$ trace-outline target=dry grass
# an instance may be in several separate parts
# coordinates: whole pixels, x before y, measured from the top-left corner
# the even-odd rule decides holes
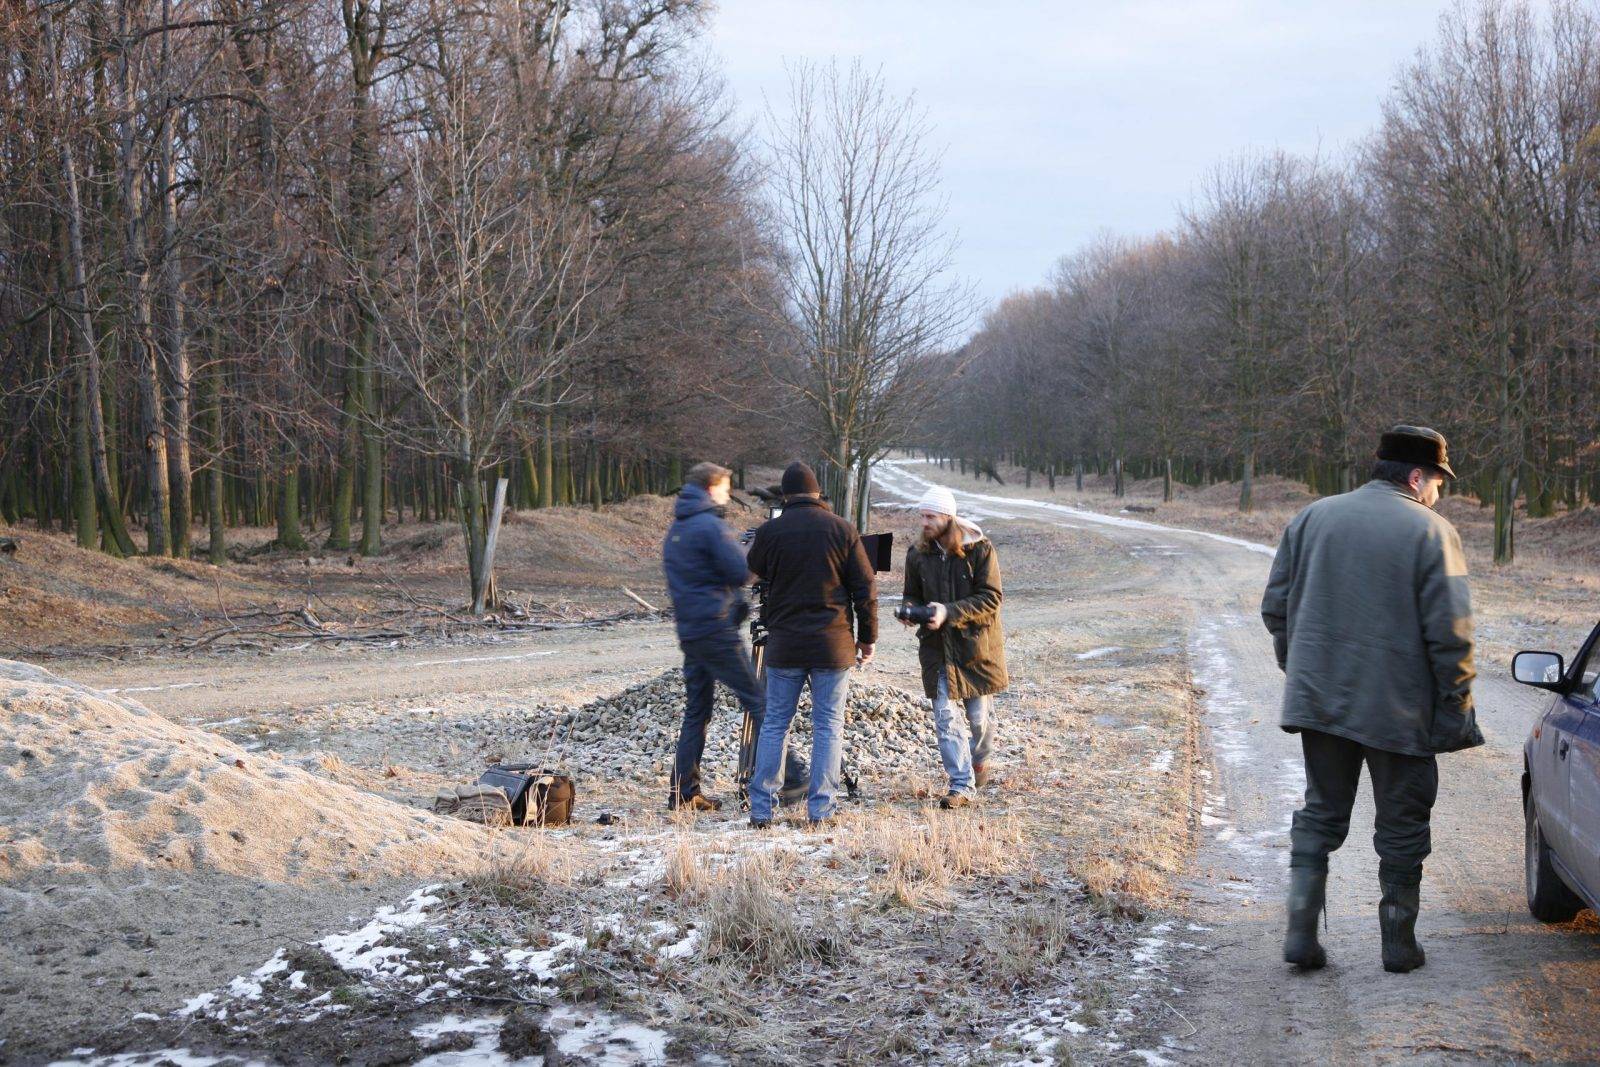
[[[756,975],[774,975],[800,963],[817,964],[838,958],[843,952],[843,939],[832,931],[812,928],[801,921],[782,883],[778,863],[768,854],[746,855],[717,877],[707,893],[702,920],[708,957]]]
[[[318,761],[320,768],[330,776],[336,779],[346,778],[354,774],[354,770],[347,762],[337,755],[332,753],[322,753]]]
[[[666,894],[674,900],[698,899],[705,893],[708,883],[708,875],[693,838],[689,834],[680,832],[666,852],[663,884]]]
[[[1027,856],[1023,826],[1015,816],[988,817],[976,811],[960,816],[925,808],[915,812],[874,813],[873,817],[854,820],[843,827],[840,847],[853,858],[870,863],[874,873],[872,881],[886,903],[912,908],[945,901],[955,880],[977,875],[992,876],[1016,870]]]
[[[470,895],[504,906],[519,908],[535,907],[549,903],[551,890],[572,886],[589,867],[587,855],[576,850],[576,842],[568,840],[557,846],[542,834],[523,830],[511,830],[502,832],[501,841],[511,846],[502,848],[496,858],[462,879],[462,885]]]
[[[1024,908],[1004,917],[984,959],[985,971],[1005,985],[1032,984],[1047,974],[1078,946],[1078,939],[1073,931],[1079,919],[1060,903],[1053,902]]]

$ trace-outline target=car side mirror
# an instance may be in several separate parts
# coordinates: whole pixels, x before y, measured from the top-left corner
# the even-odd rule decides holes
[[[1513,657],[1512,674],[1515,681],[1538,688],[1559,691],[1563,690],[1565,673],[1563,656],[1555,653],[1542,651],[1521,651]]]

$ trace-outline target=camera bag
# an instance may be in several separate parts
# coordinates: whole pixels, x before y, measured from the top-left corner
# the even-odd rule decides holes
[[[569,823],[575,802],[575,786],[571,777],[533,764],[501,764],[490,766],[477,780],[479,785],[496,787],[504,792],[510,802],[512,823],[516,825],[559,826]]]

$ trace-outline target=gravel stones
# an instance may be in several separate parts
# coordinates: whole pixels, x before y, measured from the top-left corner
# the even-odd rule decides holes
[[[600,774],[651,782],[668,774],[686,701],[682,671],[674,668],[612,696],[603,697],[562,713],[554,724],[554,744],[548,749],[550,760],[588,775]],[[929,702],[898,687],[883,684],[852,682],[846,701],[845,767],[874,777],[898,773],[932,773],[939,768],[936,736]],[[732,693],[718,686],[703,764],[709,773],[733,776],[742,711]],[[804,691],[791,727],[790,742],[810,750],[810,689]],[[532,737],[534,752],[541,748],[545,737]]]

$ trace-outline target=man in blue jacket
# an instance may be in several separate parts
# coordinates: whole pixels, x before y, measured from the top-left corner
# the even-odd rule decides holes
[[[674,520],[663,543],[663,567],[675,615],[677,635],[684,658],[686,708],[677,744],[668,807],[702,811],[718,811],[720,802],[701,793],[700,766],[713,707],[714,683],[721,682],[732,691],[752,720],[759,736],[766,701],[738,627],[750,611],[741,590],[751,580],[744,553],[722,515],[731,492],[730,470],[709,462],[693,466],[676,502]],[[805,789],[806,767],[792,752],[786,761],[787,792]]]

